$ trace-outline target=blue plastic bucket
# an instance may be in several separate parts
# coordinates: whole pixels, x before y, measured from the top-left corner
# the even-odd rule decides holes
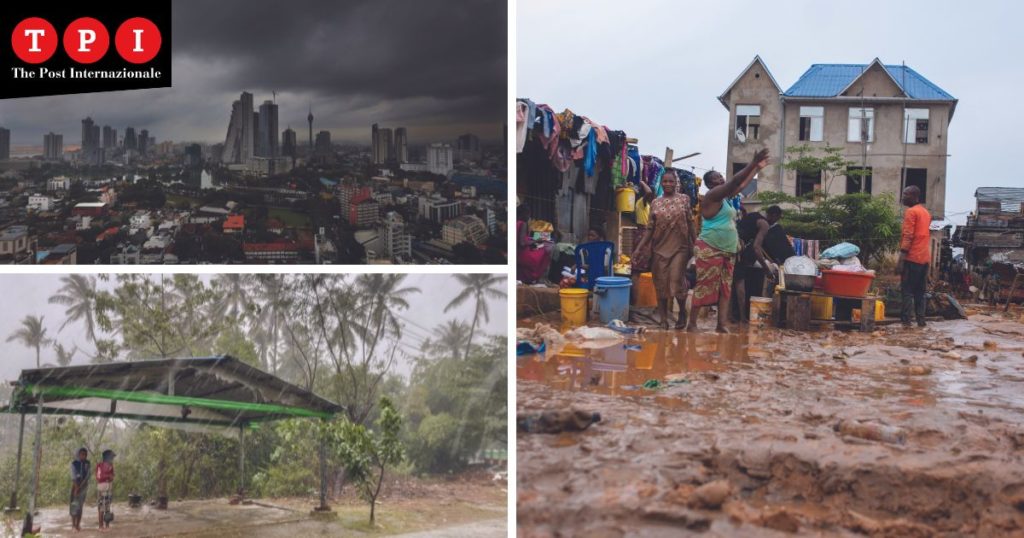
[[[602,324],[617,319],[627,322],[629,318],[629,307],[631,279],[627,277],[606,276],[597,278],[595,282],[594,293],[597,298],[599,314]]]

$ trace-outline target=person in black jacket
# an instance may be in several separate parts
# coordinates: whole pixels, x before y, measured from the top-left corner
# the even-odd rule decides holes
[[[787,258],[795,255],[795,251],[789,241],[781,224],[782,210],[778,205],[767,207],[764,214],[758,212],[746,213],[737,225],[741,248],[734,276],[734,293],[737,303],[736,311],[739,322],[748,321],[749,311],[749,296],[762,294],[765,278],[774,283],[777,279],[777,274],[773,265],[781,265]]]

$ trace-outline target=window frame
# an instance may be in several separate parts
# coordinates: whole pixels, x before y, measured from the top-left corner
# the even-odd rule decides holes
[[[762,109],[761,104],[737,104],[735,107],[735,115],[734,128],[733,132],[742,129],[747,140],[759,140],[759,132]],[[756,108],[758,114],[740,113],[745,107],[749,113],[749,109]],[[757,118],[756,122],[752,123],[749,118]],[[743,127],[740,126],[741,117],[743,120]]]
[[[907,144],[928,144],[930,140],[930,108],[905,108],[903,116],[903,142]],[[920,141],[918,137],[919,130],[918,127],[920,121],[926,122],[924,133],[924,141]],[[910,128],[913,124],[913,129]]]
[[[874,107],[849,107],[848,112],[848,120],[847,143],[874,143],[874,127],[875,123],[874,112]],[[868,124],[867,130],[868,137],[867,141],[862,139],[863,127],[863,120],[867,120]],[[851,128],[855,119],[857,122],[857,130],[858,134],[856,138],[851,137]]]
[[[849,194],[856,192],[861,192],[869,194],[873,194],[872,190],[873,186],[872,182],[873,176],[873,167],[869,166],[850,166],[845,170],[867,170],[867,174],[857,177],[861,184],[862,190],[854,191],[851,192],[850,188],[852,179],[847,172],[846,177],[846,193]]]
[[[798,140],[802,141],[817,142],[823,141],[824,135],[824,106],[800,106],[798,112],[799,116],[798,127]],[[806,133],[807,135],[805,139],[804,118],[808,118]],[[817,138],[815,138],[815,128],[817,122]]]

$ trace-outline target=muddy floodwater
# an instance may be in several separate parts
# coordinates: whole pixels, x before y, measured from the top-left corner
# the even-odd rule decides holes
[[[546,354],[519,357],[517,367],[517,414],[525,416],[548,410],[571,409],[599,412],[602,420],[581,433],[517,434],[517,511],[519,536],[791,536],[1024,536],[1024,327],[1019,316],[993,312],[974,315],[968,320],[934,322],[924,330],[889,326],[868,334],[830,331],[809,333],[764,329],[728,335],[657,331],[596,347],[565,344]],[[520,327],[534,327],[538,320],[519,320]]]

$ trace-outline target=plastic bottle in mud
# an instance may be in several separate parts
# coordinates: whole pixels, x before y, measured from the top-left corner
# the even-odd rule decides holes
[[[855,420],[841,420],[835,425],[834,429],[841,434],[868,440],[876,441],[894,444],[904,444],[906,439],[906,435],[904,431],[897,427],[882,424],[867,422],[862,422]]]
[[[554,433],[583,431],[591,425],[601,420],[600,413],[577,410],[557,410],[521,415],[517,415],[517,428],[519,432],[534,433]]]

